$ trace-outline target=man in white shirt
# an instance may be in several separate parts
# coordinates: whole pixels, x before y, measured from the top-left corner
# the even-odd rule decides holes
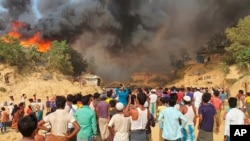
[[[150,112],[154,117],[155,119],[156,117],[156,105],[157,99],[156,90],[154,89],[153,88],[150,92],[149,98],[150,100],[150,105],[149,108],[150,106],[149,110]]]
[[[195,108],[196,108],[196,113],[197,111],[196,115],[198,115],[198,110],[202,101],[202,97],[203,93],[199,91],[201,90],[199,89],[201,88],[197,87],[195,92],[194,93],[193,99]]]
[[[48,140],[54,140],[67,141],[76,135],[80,128],[79,124],[78,124],[73,115],[71,115],[65,110],[66,98],[63,96],[57,96],[56,99],[56,105],[57,109],[55,112],[51,113],[43,118],[44,119],[38,122],[38,129],[49,131],[51,130],[51,134],[52,135],[48,136]],[[67,135],[67,131],[68,123],[72,123],[74,127],[74,131],[72,133],[68,134]],[[49,122],[51,125],[51,129],[49,129],[43,125],[47,122]]]
[[[114,135],[113,141],[129,141],[129,136],[128,131],[129,133],[130,118],[128,117],[124,117],[124,112],[123,114],[124,105],[120,102],[116,104],[116,108],[117,112],[111,119],[109,122],[108,127],[111,134],[115,134]]]
[[[230,97],[228,100],[229,105],[230,109],[226,115],[225,120],[224,138],[224,141],[226,141],[230,140],[230,125],[241,125],[248,124],[248,122],[247,118],[243,112],[239,109],[237,107],[237,98],[233,97]]]

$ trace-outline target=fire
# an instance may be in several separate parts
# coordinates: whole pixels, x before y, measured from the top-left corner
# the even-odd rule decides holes
[[[33,35],[31,37],[25,38],[20,34],[19,30],[25,26],[26,26],[26,24],[18,21],[12,21],[11,24],[11,29],[8,33],[8,37],[9,36],[13,38],[18,39],[20,41],[20,45],[27,47],[36,46],[38,51],[43,52],[47,52],[50,48],[51,44],[52,46],[52,41],[43,39],[40,32],[37,32]],[[3,39],[7,42],[8,42],[8,39]]]

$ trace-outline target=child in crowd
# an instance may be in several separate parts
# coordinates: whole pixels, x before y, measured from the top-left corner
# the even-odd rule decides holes
[[[250,116],[250,92],[247,92],[246,95],[247,95],[246,98],[246,108],[248,115],[249,118]]]
[[[111,120],[112,116],[116,114],[116,108],[115,107],[117,102],[115,101],[117,100],[110,100],[109,105],[110,103],[110,108],[109,115]]]
[[[226,97],[227,97],[226,92],[225,94],[224,90],[222,90],[219,95],[220,100],[221,98],[222,104],[222,110],[226,109],[225,108],[225,105],[224,105]]]
[[[1,111],[1,125],[2,125],[1,129],[1,133],[2,133],[6,132],[6,128],[9,116],[9,115],[3,106],[1,109],[2,113]]]
[[[28,105],[28,107],[26,111],[27,116],[28,115],[31,115],[32,113],[32,109],[31,105]]]
[[[45,101],[47,113],[51,112],[50,111],[51,105],[51,100],[50,102],[48,95],[46,98],[46,103]]]

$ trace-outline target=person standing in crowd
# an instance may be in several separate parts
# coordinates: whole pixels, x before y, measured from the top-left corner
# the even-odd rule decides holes
[[[225,108],[225,103],[224,105],[225,101],[225,98],[226,100],[227,96],[224,90],[222,89],[219,95],[220,100],[221,98],[222,104],[222,110],[226,109]]]
[[[128,87],[127,89],[124,84],[120,84],[120,88],[116,88],[115,90],[116,94],[118,97],[118,102],[120,102],[124,105],[127,105],[127,97],[129,93]]]
[[[33,97],[33,102],[36,103],[37,101],[36,94],[34,94]]]
[[[196,117],[196,113],[195,108],[192,104],[191,101],[191,97],[186,95],[186,96],[183,97],[183,101],[184,105],[182,106],[181,106],[180,110],[182,114],[186,117],[187,121],[187,122],[186,126],[182,129],[182,133],[183,137],[182,136],[182,141],[194,141],[195,139],[195,134],[194,130],[195,130]]]
[[[159,116],[159,115],[162,111],[168,107],[168,102],[169,98],[167,97],[161,97],[159,103],[157,110],[157,120]],[[160,141],[164,141],[162,137],[161,138],[162,134],[162,130],[159,130],[159,136],[160,140],[159,138]]]
[[[151,131],[151,127],[155,127],[155,119],[152,113],[150,113],[146,126],[146,132],[148,140],[148,141],[152,141]],[[144,106],[144,107],[148,109],[148,105],[149,106],[145,101]]]
[[[100,94],[98,93],[94,93],[93,98],[90,103],[89,107],[94,111],[96,111],[96,107],[98,103],[100,100]]]
[[[0,118],[1,116],[1,121],[0,121],[2,125],[1,129],[1,133],[7,132],[6,131],[7,124],[9,116],[9,115],[5,108],[6,107],[1,107],[1,114]]]
[[[193,95],[192,88],[191,87],[187,87],[187,91],[186,95],[190,97],[193,102]]]
[[[79,124],[77,122],[74,117],[65,110],[66,98],[63,96],[56,96],[56,106],[57,108],[55,112],[51,113],[46,116],[39,122],[38,123],[38,129],[49,131],[51,130],[51,135],[50,135],[46,138],[50,141],[69,141],[69,139],[76,135],[80,128]],[[74,126],[74,130],[71,134],[67,134],[67,130],[68,124],[70,121]],[[50,122],[51,126],[51,129],[49,129],[43,125],[47,122]]]
[[[46,106],[46,113],[49,113],[51,109],[50,110],[51,106],[51,102],[48,96],[47,95],[45,104]]]
[[[11,102],[8,107],[9,119],[9,121],[12,121],[13,117],[13,114],[12,113],[14,109],[14,106],[12,102]]]
[[[27,99],[26,94],[22,94],[21,98],[21,102],[23,102],[24,104],[25,107],[26,105],[25,104],[26,97]]]
[[[124,111],[125,118],[126,117],[130,117],[131,126],[130,129],[130,141],[148,141],[147,135],[146,132],[146,126],[149,116],[150,112],[149,114],[148,108],[147,110],[144,106],[144,102],[145,103],[147,98],[146,94],[142,93],[138,93],[137,95],[136,102],[138,105],[138,107],[134,109],[130,109],[131,98],[130,97],[132,96],[129,96],[129,100],[127,105]]]
[[[178,140],[182,138],[182,134],[181,129],[184,128],[187,122],[187,120],[185,116],[178,110],[174,107],[176,104],[176,94],[171,94],[169,100],[169,107],[163,110],[160,114],[158,118],[158,120],[159,126],[161,131],[162,129],[162,135],[161,135],[163,139],[167,141],[171,141]]]
[[[30,104],[29,104],[31,107],[32,111],[31,115],[32,113],[35,117],[36,109],[36,104],[32,98],[29,99]]]
[[[83,107],[79,109],[75,112],[75,117],[81,128],[77,135],[77,141],[96,141],[97,139],[97,128],[96,117],[95,112],[89,107],[91,96],[89,95],[87,95],[82,97],[82,101]]]
[[[110,91],[107,91],[107,95],[106,93],[107,97],[105,101],[108,103],[110,103],[110,102],[113,98],[112,99],[112,94],[113,94],[112,90],[108,90]]]
[[[96,106],[96,111],[98,119],[99,130],[100,130],[102,140],[104,141],[108,141],[107,140],[109,136],[108,124],[109,120],[109,107],[110,107],[108,103],[104,100],[106,100],[106,98],[104,94],[100,96],[102,101],[98,102],[97,108]]]
[[[149,110],[151,114],[152,114],[155,119],[156,117],[156,104],[158,96],[156,94],[156,90],[154,89],[153,88],[150,92],[149,98],[150,100],[149,99],[150,103],[150,107],[149,105],[150,109],[149,107],[150,110]]]
[[[36,108],[37,109],[36,112],[37,121],[40,122],[38,121],[42,120],[43,116],[43,112],[40,107],[40,105],[37,105]]]
[[[68,94],[66,98],[67,100],[65,108],[66,111],[73,116],[74,116],[74,115],[77,110],[76,102],[74,100],[74,96],[72,94]],[[74,127],[72,123],[68,123],[68,129],[67,133],[70,134],[74,131]],[[76,136],[74,136],[69,140],[72,141],[76,141]]]
[[[22,102],[20,103],[19,104],[16,108],[15,107],[12,114],[13,114],[12,124],[11,127],[17,131],[18,131],[18,127],[17,126],[20,119],[21,118],[24,116],[24,106]]]
[[[224,141],[230,141],[230,125],[241,125],[248,124],[248,121],[245,115],[241,110],[237,108],[237,98],[233,97],[230,97],[228,100],[229,105],[230,109],[226,115],[225,120],[224,138]]]
[[[184,89],[182,88],[180,88],[176,91],[178,91],[177,94],[177,104],[181,105],[182,104],[182,100],[184,95],[183,94]]]
[[[123,112],[124,106],[122,103],[117,103],[115,106],[115,107],[117,111],[117,112],[111,119],[108,125],[110,133],[113,135],[114,135],[113,141],[129,141],[129,129],[130,121],[129,117],[125,117]]]
[[[219,118],[216,113],[215,107],[210,103],[209,102],[211,98],[211,94],[209,93],[204,93],[202,97],[202,103],[200,107],[199,108],[198,115],[199,113],[199,122],[198,126],[199,132],[198,131],[197,141],[213,141],[213,134],[214,120],[216,123],[216,127],[215,132],[217,133],[219,130]]]
[[[240,109],[245,113],[246,108],[246,104],[245,101],[246,103],[245,98],[244,91],[242,90],[237,91],[239,92],[237,96],[239,100],[239,109]]]
[[[216,113],[219,118],[219,122],[220,122],[220,118],[222,107],[222,102],[220,98],[219,97],[220,92],[218,90],[214,90],[214,94],[213,92],[214,96],[212,96],[210,101],[213,106],[215,107]]]
[[[20,121],[18,123],[18,129],[22,135],[23,136],[21,140],[18,141],[44,141],[44,138],[40,136],[39,138],[35,135],[37,135],[37,121],[36,117],[32,116],[34,115],[29,115],[27,116],[26,116],[20,119]]]
[[[250,117],[250,92],[247,92],[246,95],[247,95],[246,98],[246,110],[248,114],[248,117]]]
[[[202,102],[202,98],[203,92],[202,94],[199,87],[197,87],[195,93],[194,91],[193,97],[194,105],[196,109],[196,112],[198,112],[198,110]],[[197,113],[196,113],[197,115],[199,114]]]

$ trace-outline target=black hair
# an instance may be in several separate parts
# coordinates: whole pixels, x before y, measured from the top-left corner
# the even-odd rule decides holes
[[[75,96],[76,101],[81,101],[82,97],[83,97],[81,93],[77,93]]]
[[[108,92],[107,90],[107,97],[111,98],[109,97],[111,97],[113,92],[111,91],[113,90],[109,90]]]
[[[100,94],[96,92],[97,93],[94,93],[93,97],[94,99],[98,99],[100,96]],[[111,90],[110,89],[110,91],[111,91]]]
[[[4,111],[5,111],[5,107],[1,107],[1,110]]]
[[[165,97],[161,97],[160,99],[161,103],[165,104],[169,102],[168,101],[169,99]]]
[[[66,103],[66,99],[65,96],[56,96],[55,102],[56,104],[57,109],[64,109]]]
[[[89,105],[89,100],[90,102],[91,95],[85,95],[87,96],[83,96],[81,100],[83,105]]]
[[[242,90],[237,91],[241,94],[243,94],[245,92]]]
[[[211,94],[209,93],[204,93],[202,96],[202,101],[206,103],[208,103],[211,98]]]
[[[140,105],[144,105],[145,102],[147,98],[146,94],[142,93],[138,93],[140,94],[137,94],[137,99]]]
[[[176,101],[176,97],[174,95],[176,95],[175,93],[174,95],[172,94],[170,95],[169,102],[168,102],[169,106],[174,107],[176,104],[177,101]],[[172,96],[171,96],[172,95]]]
[[[32,114],[27,116],[26,116],[20,119],[18,123],[18,129],[23,136],[24,137],[31,137],[34,132],[37,128],[37,118]]]
[[[250,92],[245,93],[248,95],[246,96],[250,96]]]
[[[74,100],[74,96],[72,94],[68,94],[66,99],[68,100],[66,101],[73,102]]]
[[[41,102],[41,99],[37,99],[37,102]]]
[[[115,100],[110,100],[109,105],[110,103],[110,107],[114,108],[116,105],[117,101]]]
[[[220,93],[217,89],[216,91],[215,89],[214,94],[217,98],[218,97]]]
[[[237,105],[237,98],[233,97],[231,97],[228,99],[229,107],[231,108],[235,108]]]

